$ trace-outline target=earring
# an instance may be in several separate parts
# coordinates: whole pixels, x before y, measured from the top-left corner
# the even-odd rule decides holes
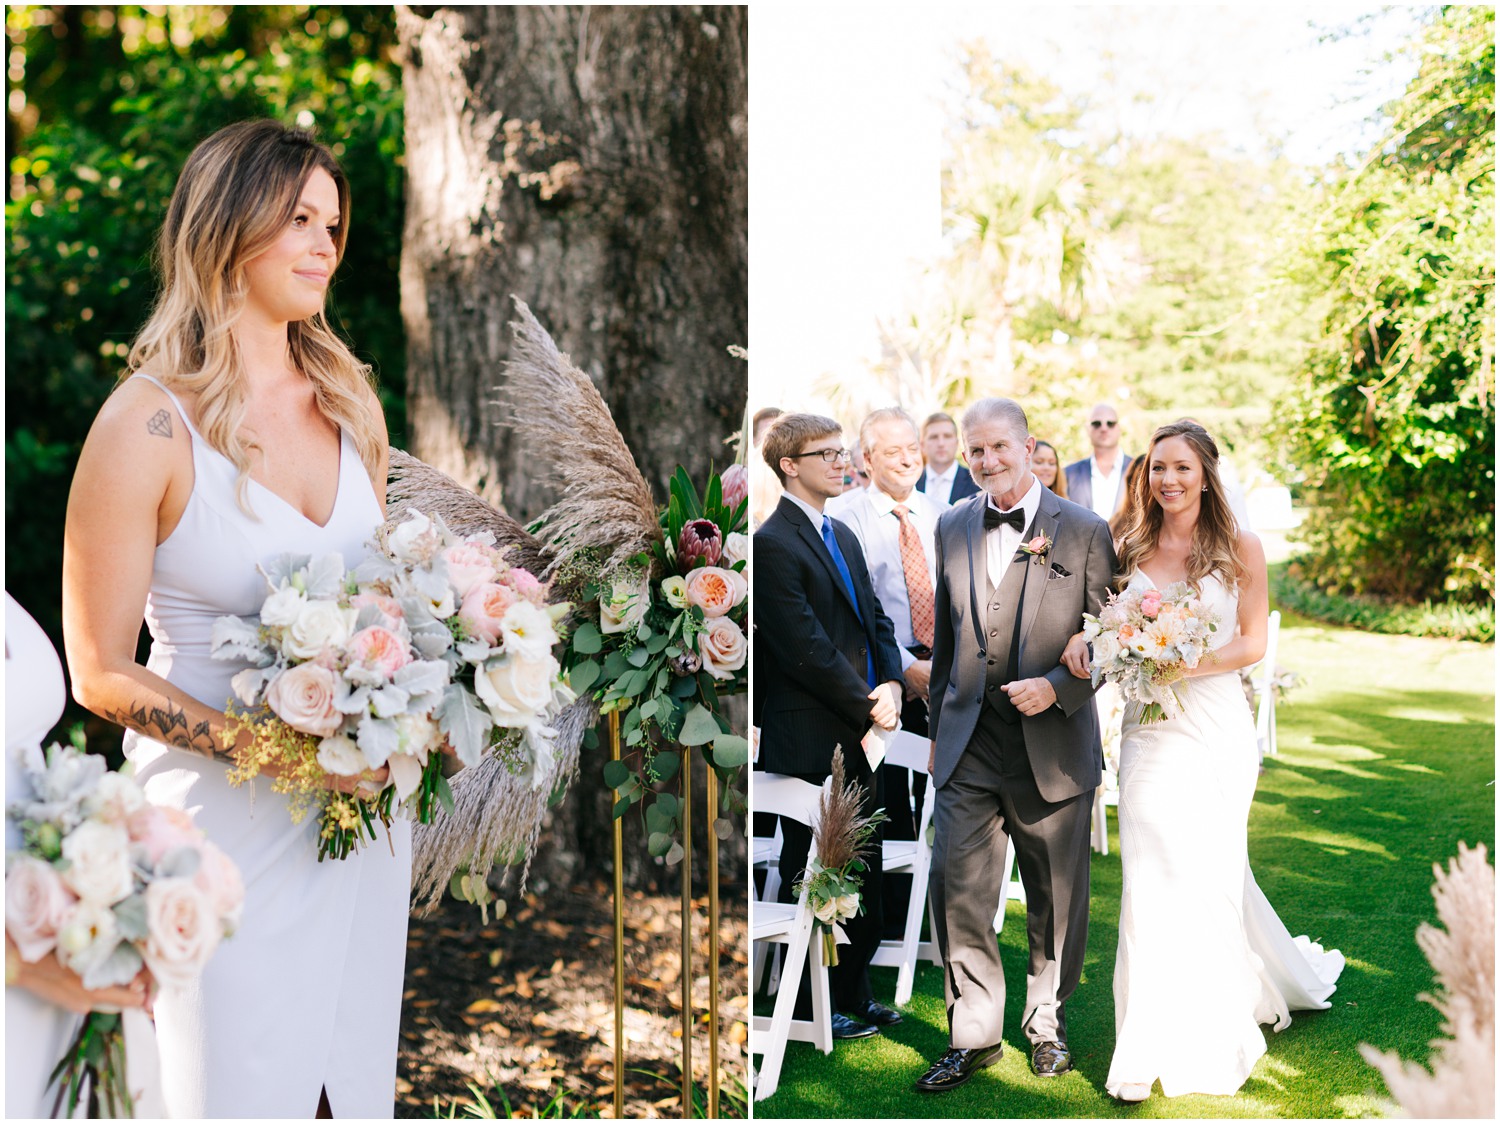
[[[1201,491],[1207,493],[1208,489],[1206,485],[1202,487]]]

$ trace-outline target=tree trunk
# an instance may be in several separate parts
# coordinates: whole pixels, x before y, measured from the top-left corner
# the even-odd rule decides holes
[[[520,446],[511,432],[502,367],[511,347],[512,295],[518,296],[599,389],[659,502],[678,463],[697,479],[734,458],[724,441],[738,430],[746,401],[747,366],[725,350],[747,339],[747,15],[744,7],[398,7],[406,105],[407,210],[401,268],[401,310],[408,336],[408,412],[411,452],[528,522],[558,497],[555,481],[538,463],[544,451]],[[564,881],[610,868],[609,791],[601,784],[601,753],[585,752],[577,787],[557,810],[533,874],[541,881]],[[626,859],[632,883],[644,884],[659,870],[642,845]],[[725,847],[729,869],[743,874],[742,832]]]

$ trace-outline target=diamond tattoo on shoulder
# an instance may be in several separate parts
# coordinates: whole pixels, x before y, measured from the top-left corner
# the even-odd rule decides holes
[[[173,429],[170,413],[163,408],[159,410],[149,419],[147,424],[148,432],[153,435],[169,438],[173,437]]]

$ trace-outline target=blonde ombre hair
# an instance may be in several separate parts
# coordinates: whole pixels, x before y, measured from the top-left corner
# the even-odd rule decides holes
[[[350,200],[347,182],[333,155],[307,132],[264,119],[227,125],[200,143],[187,160],[171,198],[155,254],[162,285],[150,317],[133,344],[123,379],[152,364],[165,384],[197,395],[197,427],[205,440],[238,467],[237,503],[253,517],[248,498],[249,450],[254,447],[240,432],[245,410],[245,370],[231,330],[244,311],[248,290],[245,265],[272,245],[293,218],[309,175],[321,167],[336,184],[341,218],[334,239],[338,262],[342,260],[347,238]],[[288,340],[291,362],[312,384],[319,411],[349,434],[367,471],[377,472],[382,453],[379,425],[369,406],[370,368],[356,359],[319,311],[307,319],[288,324]]]
[[[1184,438],[1201,461],[1205,488],[1187,562],[1187,579],[1196,590],[1206,575],[1216,572],[1230,589],[1238,589],[1251,574],[1240,548],[1238,525],[1218,473],[1219,452],[1213,438],[1199,423],[1185,419],[1158,428],[1144,457],[1145,463],[1127,500],[1131,515],[1122,535],[1118,556],[1121,589],[1128,582],[1130,575],[1155,553],[1163,521],[1163,511],[1150,492],[1150,459],[1159,442],[1172,437]]]

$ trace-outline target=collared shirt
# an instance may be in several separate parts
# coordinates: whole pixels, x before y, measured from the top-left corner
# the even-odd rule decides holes
[[[912,628],[910,604],[900,550],[900,520],[893,514],[897,501],[873,485],[853,491],[828,500],[827,512],[853,531],[859,539],[875,593],[885,614],[892,620],[904,670],[917,660],[907,649],[918,645]],[[946,506],[914,488],[902,502],[922,545],[929,577],[935,583],[935,528]]]
[[[821,535],[821,531],[825,512],[820,512],[809,503],[788,492],[783,492],[784,498],[788,499],[802,509],[812,523],[814,530]]]
[[[1023,529],[1017,530],[1005,524],[986,534],[987,568],[991,585],[998,588],[1006,572],[1006,568],[1013,560],[1023,540],[1025,530],[1029,528],[1035,519],[1040,504],[1042,487],[1040,482],[1033,474],[1033,484],[1017,506],[1024,511]],[[987,501],[989,506],[1002,513],[1015,509],[1001,509],[991,494]]]
[[[946,471],[940,474],[934,473],[929,465],[927,472],[925,494],[945,506],[951,504],[952,490],[961,466],[956,458]]]
[[[1089,458],[1091,481],[1091,505],[1095,513],[1108,520],[1115,514],[1120,496],[1120,487],[1124,466],[1124,456],[1117,453],[1113,471],[1107,475],[1101,472],[1097,459],[1093,455]]]

